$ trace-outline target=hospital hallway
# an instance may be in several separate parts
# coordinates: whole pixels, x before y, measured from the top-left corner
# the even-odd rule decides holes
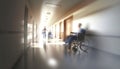
[[[120,67],[120,61],[119,63],[120,59],[120,56],[109,53],[103,51],[97,50],[93,48],[89,48],[87,53],[82,51],[81,51],[79,55],[71,53],[68,50],[67,52],[67,48],[62,44],[48,43],[47,45],[43,45],[43,47],[40,47],[35,45],[34,47],[30,47],[26,53],[25,53],[23,58],[23,55],[16,64],[14,68],[12,69],[119,69]]]
[[[0,69],[120,69],[120,0],[0,0]]]

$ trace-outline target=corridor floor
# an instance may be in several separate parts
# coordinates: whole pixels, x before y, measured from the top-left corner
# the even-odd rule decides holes
[[[60,43],[52,44],[51,42],[51,44],[35,46],[29,48],[22,58],[20,59],[18,63],[17,62],[13,69],[120,69],[120,56],[109,53],[102,51],[92,48],[90,48],[88,49],[88,53],[84,52],[82,52],[81,50],[80,55],[75,55],[71,53],[69,53],[69,52],[63,44],[58,44]]]

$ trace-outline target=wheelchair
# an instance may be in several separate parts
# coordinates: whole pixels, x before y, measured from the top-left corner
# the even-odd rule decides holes
[[[85,37],[85,33],[79,33],[75,36],[76,37],[72,39],[68,46],[68,49],[73,53],[80,53],[82,51],[87,53],[88,48],[88,44],[89,44],[87,39]]]

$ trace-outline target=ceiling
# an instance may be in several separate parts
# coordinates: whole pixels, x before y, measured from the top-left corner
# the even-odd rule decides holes
[[[35,17],[39,20],[41,24],[48,25],[52,24],[59,20],[60,18],[66,14],[68,13],[66,12],[69,12],[71,8],[73,8],[77,5],[82,4],[80,3],[86,0],[29,0],[30,5],[32,9],[32,13],[33,12]]]

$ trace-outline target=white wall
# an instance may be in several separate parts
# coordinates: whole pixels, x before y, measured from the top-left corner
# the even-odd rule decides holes
[[[23,51],[24,47],[22,42],[23,34],[24,34],[23,31],[24,25],[23,27],[24,15],[25,4],[24,0],[0,0],[0,69],[11,69],[12,67],[15,63],[18,58]]]
[[[85,13],[84,13],[83,14],[78,12],[75,14],[74,15],[74,22],[81,22],[84,24],[82,25],[87,24],[89,28],[89,31],[96,32],[91,34],[95,35],[97,36],[91,36],[90,39],[93,40],[92,42],[95,48],[105,51],[119,55],[120,55],[120,1],[116,0],[118,1],[114,0],[116,1],[116,4],[113,4],[112,6],[112,4],[105,7],[105,6],[102,8],[96,11],[94,11],[90,12],[90,14],[86,16],[87,15],[83,16],[80,16],[84,14],[86,13],[87,14],[84,10]],[[109,3],[113,3],[109,1],[105,3],[103,3],[100,5],[96,5],[98,4],[94,3],[90,5],[89,6],[89,7],[91,6],[95,6],[99,8],[100,6]],[[91,9],[89,8],[87,8],[87,9]],[[87,12],[89,12],[88,10]],[[97,44],[94,44],[95,43]],[[92,9],[92,7],[91,8]]]

